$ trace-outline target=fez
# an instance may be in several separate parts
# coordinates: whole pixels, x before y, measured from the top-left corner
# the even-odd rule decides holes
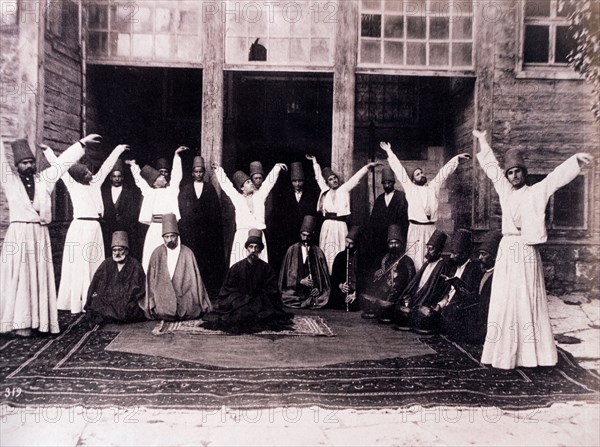
[[[293,162],[290,167],[290,176],[292,181],[295,180],[304,180],[305,178],[303,169],[302,162]]]
[[[443,232],[439,230],[436,229],[430,238],[426,245],[430,245],[436,248],[436,249],[443,250],[445,243],[447,239],[447,235]]]
[[[382,183],[388,181],[396,182],[395,181],[395,175],[391,168],[388,166],[384,166],[382,170]]]
[[[202,156],[195,156],[193,160],[192,168],[205,168],[205,162]]]
[[[81,163],[74,163],[68,170],[69,175],[76,181],[80,183],[83,181],[88,171],[88,170],[87,166]]]
[[[127,232],[123,231],[117,231],[113,232],[112,237],[111,248],[118,247],[122,247],[129,248],[128,240],[128,236]]]
[[[485,251],[495,258],[497,254],[498,250],[499,244],[503,236],[502,233],[496,230],[492,230],[487,232],[483,238],[481,244],[479,248],[480,251]]]
[[[470,231],[463,229],[459,229],[453,236],[450,242],[449,252],[459,253],[470,254],[472,250],[472,235]]]
[[[16,165],[24,160],[31,159],[35,159],[35,157],[31,150],[27,140],[25,139],[20,139],[13,142],[12,144],[14,163]]]
[[[251,177],[256,174],[260,174],[264,176],[264,170],[261,162],[259,161],[254,161],[249,164],[250,173],[250,177]]]
[[[237,171],[233,174],[233,178],[232,178],[234,186],[236,187],[236,189],[240,190],[244,183],[250,179],[250,177],[242,171]]]
[[[245,249],[246,247],[247,249],[250,244],[255,244],[259,245],[262,249],[264,249],[264,245],[262,241],[262,231],[257,229],[250,229],[248,232],[248,236],[247,240],[245,244]]]
[[[162,235],[170,233],[174,233],[179,234],[179,232],[176,215],[172,213],[162,215]]]
[[[153,186],[155,181],[160,175],[159,171],[153,168],[149,165],[145,165],[141,170],[140,173],[141,177],[151,186]]]
[[[396,240],[402,242],[404,241],[401,228],[398,224],[393,224],[388,227],[388,232],[387,239],[388,243],[391,240]]]
[[[504,171],[505,173],[509,170],[516,167],[526,170],[527,169],[521,152],[517,149],[510,149],[505,153]]]
[[[316,228],[316,216],[307,215],[305,216],[304,216],[300,232],[314,233]]]

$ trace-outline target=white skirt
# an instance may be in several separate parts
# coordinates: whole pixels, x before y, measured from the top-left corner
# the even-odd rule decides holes
[[[103,238],[99,222],[75,219],[71,223],[67,232],[63,254],[60,285],[58,295],[58,310],[70,310],[72,314],[82,312],[87,299],[88,288],[97,269],[105,258]]]
[[[483,350],[481,362],[503,370],[518,367],[554,366],[557,362],[557,352],[551,326],[545,287],[543,267],[537,247],[524,244],[520,236],[504,236],[500,243],[493,276],[486,338]]]
[[[245,244],[248,238],[248,234],[249,228],[242,228],[235,231],[230,257],[230,266],[246,258],[248,254],[246,249]],[[264,245],[264,248],[258,257],[263,261],[268,262],[268,257],[266,239],[265,240],[264,230],[262,230],[262,241]]]
[[[426,253],[426,245],[436,228],[435,225],[421,225],[410,223],[408,228],[406,250],[407,255],[413,260],[417,273],[424,263],[424,257]]]
[[[15,222],[10,224],[5,237],[1,253],[0,266],[0,285],[2,289],[0,295],[0,333],[6,333],[14,330],[29,329],[36,329],[42,332],[59,333],[54,273],[50,239],[47,227],[36,223]]]
[[[321,228],[319,243],[320,247],[324,253],[327,262],[329,273],[331,274],[333,263],[336,255],[345,249],[345,240],[348,233],[347,224],[342,221],[327,219],[324,222]]]
[[[162,222],[152,222],[149,226],[148,230],[145,237],[142,258],[142,265],[145,273],[147,273],[150,260],[152,254],[157,247],[163,245],[164,241],[162,235]]]

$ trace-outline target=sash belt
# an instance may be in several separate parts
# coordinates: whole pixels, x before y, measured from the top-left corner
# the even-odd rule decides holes
[[[414,220],[410,220],[408,221],[412,224],[419,225],[435,225],[435,222],[419,222]]]

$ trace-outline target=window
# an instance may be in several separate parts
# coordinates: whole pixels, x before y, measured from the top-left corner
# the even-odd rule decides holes
[[[86,3],[89,57],[91,61],[105,59],[129,61],[137,59],[144,61],[195,62],[200,64],[202,55],[202,2],[148,0],[141,2],[106,0],[91,0]]]
[[[569,12],[566,7],[559,11],[559,0],[525,0],[524,5],[523,59],[523,63],[529,66],[567,66],[567,57],[570,51],[576,47],[576,43],[569,28],[568,16]]]
[[[577,176],[574,180],[556,191],[549,201],[546,210],[546,228],[556,230],[587,230],[587,220],[588,199],[587,182],[586,175],[582,174]],[[547,174],[528,174],[528,184],[532,185],[539,182],[545,178]]]
[[[360,0],[360,33],[359,66],[391,66],[417,68],[449,69],[453,68],[468,69],[473,67],[473,4],[471,0]]]

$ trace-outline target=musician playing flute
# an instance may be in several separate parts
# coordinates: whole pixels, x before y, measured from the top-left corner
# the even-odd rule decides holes
[[[328,306],[329,308],[340,309],[346,309],[352,311],[358,311],[360,308],[357,298],[357,289],[362,291],[363,268],[363,263],[359,257],[358,252],[358,243],[360,231],[360,227],[354,226],[349,229],[348,234],[345,239],[345,249],[337,254],[333,263],[331,279],[332,289]]]
[[[282,295],[282,300],[285,306],[293,308],[319,308],[324,306],[328,303],[331,287],[326,258],[322,250],[313,242],[316,228],[316,216],[306,215],[303,220],[300,230],[300,241],[288,248],[281,267],[279,279],[279,289]]]

